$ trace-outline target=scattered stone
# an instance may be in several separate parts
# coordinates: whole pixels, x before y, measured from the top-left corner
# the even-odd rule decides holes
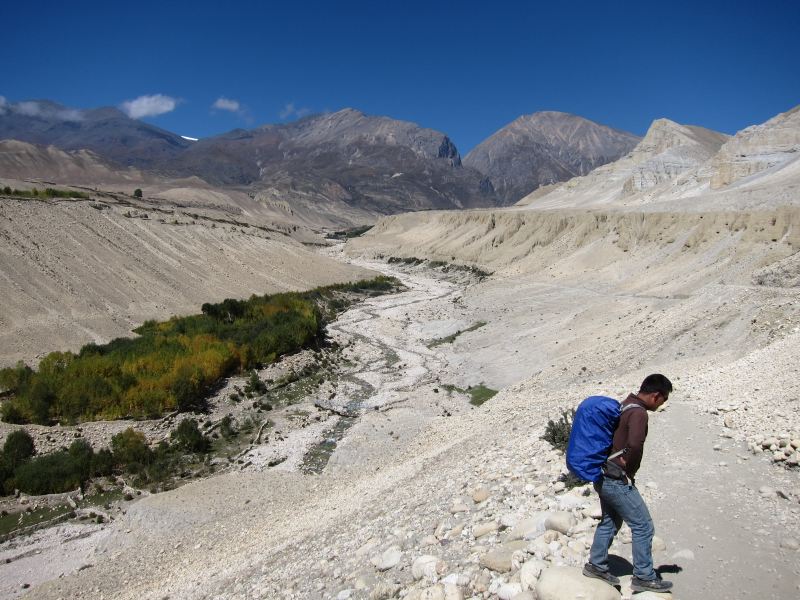
[[[414,560],[412,564],[412,575],[415,580],[425,579],[431,582],[436,582],[445,572],[448,566],[439,557],[431,555],[422,555]]]
[[[541,573],[547,566],[544,562],[536,559],[532,559],[524,563],[521,568],[519,573],[521,585],[523,590],[531,590],[535,589],[536,584]]]
[[[508,540],[519,540],[523,539],[528,540],[534,539],[543,533],[546,529],[545,523],[549,513],[537,513],[532,517],[518,521],[516,525],[512,528],[508,535]]]
[[[460,536],[466,524],[462,522],[457,524],[453,528],[449,530],[445,536],[445,539],[452,539],[456,537]]]
[[[579,568],[558,566],[543,571],[536,585],[536,597],[540,600],[573,600],[577,598],[582,598],[596,600],[621,600],[621,594],[613,587],[602,581],[584,576]]]
[[[766,497],[770,496],[774,496],[776,494],[776,490],[775,489],[768,486],[761,486],[759,489],[759,494]]]
[[[565,494],[557,498],[559,510],[566,511],[583,508],[587,502],[587,498],[582,496],[578,496],[571,494]]]
[[[661,552],[666,551],[666,544],[663,539],[657,536],[654,536],[652,542],[652,552]]]
[[[462,502],[456,502],[451,506],[450,511],[451,514],[455,514],[463,512],[469,512],[469,507]]]
[[[523,551],[527,548],[528,542],[521,540],[510,540],[503,543],[502,547],[509,550],[513,552],[518,551]]]
[[[523,591],[512,598],[512,600],[536,600],[536,597],[533,591]]]
[[[405,600],[463,600],[463,595],[461,591],[457,586],[450,584],[441,584],[441,583],[430,587],[411,591],[405,596]]]
[[[371,561],[378,571],[385,571],[392,568],[398,564],[402,557],[402,552],[398,546],[392,546],[382,553],[382,554],[374,556]]]
[[[523,591],[520,583],[516,582],[503,584],[497,591],[497,595],[500,600],[512,600],[515,596],[519,594]]]
[[[371,591],[369,596],[370,600],[387,600],[396,596],[400,589],[399,585],[394,584],[384,581],[379,581]]]
[[[472,498],[475,503],[479,503],[483,502],[488,499],[490,495],[490,491],[485,487],[481,486],[472,492]]]
[[[570,529],[576,525],[576,520],[572,513],[566,512],[553,512],[545,519],[545,529],[554,530],[564,534],[568,533]]]
[[[800,549],[800,542],[793,538],[784,538],[780,543],[780,547],[784,549],[791,550],[796,550]]]
[[[498,548],[500,549],[493,550],[485,554],[480,557],[480,565],[493,571],[504,573],[511,571],[513,550],[505,548]]]
[[[602,510],[601,506],[599,502],[595,502],[592,506],[582,509],[581,513],[585,518],[589,518],[599,520],[602,518]]]
[[[479,524],[473,527],[472,533],[475,538],[479,538],[484,536],[490,533],[496,532],[499,528],[499,524],[493,521],[485,523]]]

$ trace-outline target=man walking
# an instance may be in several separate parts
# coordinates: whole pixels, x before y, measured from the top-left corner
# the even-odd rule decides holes
[[[589,562],[584,566],[583,575],[603,580],[613,585],[619,585],[619,579],[609,573],[608,560],[608,550],[623,521],[628,524],[632,532],[633,574],[631,585],[632,591],[646,591],[663,592],[672,589],[672,583],[661,579],[654,569],[652,558],[652,543],[654,528],[651,516],[635,484],[635,477],[640,465],[648,429],[648,411],[654,411],[666,402],[673,387],[669,379],[660,374],[652,374],[645,378],[638,393],[629,395],[622,405],[620,420],[614,434],[611,455],[621,452],[619,456],[608,461],[603,469],[603,476],[593,484],[601,501],[602,519],[597,528],[591,549]]]

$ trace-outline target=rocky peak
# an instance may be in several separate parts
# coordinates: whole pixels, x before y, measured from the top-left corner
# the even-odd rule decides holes
[[[356,144],[399,146],[407,147],[417,154],[426,158],[446,158],[454,165],[460,165],[461,160],[455,145],[447,136],[440,132],[422,127],[414,123],[381,116],[371,116],[351,108],[346,108],[336,112],[314,115],[280,127],[287,143],[296,146],[334,146],[340,148]]]
[[[656,155],[671,149],[683,146],[699,147],[707,153],[709,157],[718,151],[720,146],[730,137],[724,134],[700,127],[680,124],[665,118],[661,118],[653,121],[645,136],[635,149],[637,154]]]
[[[789,111],[782,113],[760,125],[747,127],[728,140],[720,149],[713,162],[715,172],[711,181],[712,188],[721,188],[750,175],[784,164],[800,156],[800,104]]]
[[[566,180],[578,175],[582,175],[603,164],[613,161],[629,152],[641,139],[632,134],[601,125],[572,114],[554,111],[542,111],[519,117],[474,148],[464,159],[464,164],[476,169],[489,178],[505,203],[512,203],[541,186]]]

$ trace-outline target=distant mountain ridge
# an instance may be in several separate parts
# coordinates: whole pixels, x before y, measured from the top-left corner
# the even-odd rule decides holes
[[[0,113],[0,139],[13,139],[46,146],[52,145],[66,151],[79,150],[89,150],[124,167],[132,166],[147,169],[155,169],[158,165],[175,157],[192,143],[178,135],[141,121],[129,118],[124,112],[112,107],[84,110],[71,109],[47,100],[36,100],[7,105]]]
[[[0,139],[13,139],[69,151],[88,150],[109,163],[171,178],[198,177],[213,185],[245,188],[264,202],[286,202],[331,212],[352,209],[372,216],[414,210],[486,207],[511,204],[541,186],[564,181],[615,160],[631,151],[641,138],[567,113],[546,111],[520,117],[474,148],[463,161],[453,141],[444,133],[388,117],[367,115],[353,108],[306,117],[290,123],[265,125],[251,130],[237,129],[220,135],[193,141],[128,116],[116,108],[76,110],[43,99],[0,106]]]
[[[387,214],[409,210],[494,206],[497,201],[492,188],[478,171],[463,166],[456,145],[443,133],[408,122],[366,115],[354,109],[310,116],[289,124],[267,125],[251,130],[239,129],[195,142],[127,116],[115,108],[76,111],[48,101],[34,101],[5,106],[0,113],[0,139],[15,139],[45,146],[52,145],[68,151],[85,149],[125,167],[131,166],[169,177],[197,176],[214,185],[250,187],[257,194],[307,205],[323,203],[328,207],[341,203],[370,214]]]
[[[543,111],[520,117],[485,140],[468,153],[464,160],[465,165],[475,168],[489,179],[503,204],[512,204],[541,186],[561,182],[579,175],[584,175],[596,167],[617,160],[632,150],[642,138],[632,134],[605,126],[572,114],[554,111]]]

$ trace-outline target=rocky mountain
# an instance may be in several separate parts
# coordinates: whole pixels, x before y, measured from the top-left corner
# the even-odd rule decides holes
[[[0,118],[0,138],[13,139],[70,150],[87,149],[122,166],[134,166],[169,178],[197,176],[216,186],[246,186],[264,198],[320,207],[329,212],[343,204],[368,219],[373,215],[420,209],[492,206],[496,201],[494,191],[478,171],[462,166],[457,148],[445,134],[407,122],[367,115],[351,109],[308,117],[293,123],[260,127],[252,130],[239,130],[194,142],[129,117],[113,107],[79,112],[45,100],[5,105]]]
[[[512,204],[541,186],[564,181],[579,175],[584,175],[596,167],[616,160],[634,148],[641,139],[635,135],[608,127],[568,113],[546,111],[522,116],[500,130],[470,151],[464,159],[464,164],[474,168],[489,178],[503,204]]]
[[[167,165],[176,175],[198,174],[213,183],[224,185],[251,185],[265,197],[281,197],[291,200],[318,203],[342,202],[378,214],[433,208],[456,208],[494,205],[494,194],[477,171],[463,167],[456,147],[445,134],[410,123],[383,117],[368,116],[356,110],[345,109],[338,112],[313,116],[285,125],[269,125],[251,131],[239,130],[198,142]]]
[[[13,139],[46,146],[52,145],[64,150],[89,150],[107,159],[126,167],[131,166],[147,169],[155,169],[178,154],[193,143],[178,135],[129,117],[118,109],[109,107],[87,110],[71,109],[46,99],[7,104],[0,111],[0,139]]]

